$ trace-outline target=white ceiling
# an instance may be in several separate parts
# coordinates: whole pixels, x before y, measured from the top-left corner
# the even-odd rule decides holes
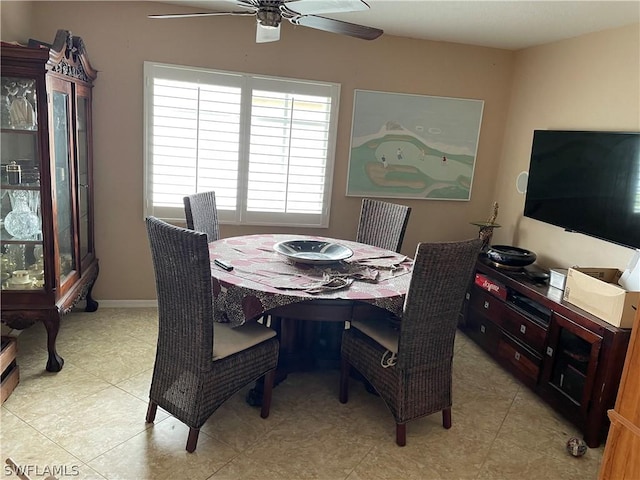
[[[366,0],[371,9],[365,11],[339,14],[323,14],[328,17],[383,29],[386,34],[422,39],[459,43],[515,50],[573,37],[588,33],[640,22],[640,1],[579,0],[575,1],[518,0],[502,1],[474,0]],[[218,11],[243,10],[235,6],[233,1],[184,1],[162,2],[196,7],[201,11]],[[215,22],[223,21],[221,17],[211,17],[208,21]],[[174,13],[169,5],[167,10],[155,13]]]

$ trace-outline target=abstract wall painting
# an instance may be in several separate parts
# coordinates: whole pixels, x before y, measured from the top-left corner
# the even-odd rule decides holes
[[[480,100],[361,90],[355,90],[347,190],[347,196],[469,201],[470,197],[484,102]]]

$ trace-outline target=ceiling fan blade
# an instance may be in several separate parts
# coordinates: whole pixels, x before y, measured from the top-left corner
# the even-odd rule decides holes
[[[264,43],[278,41],[280,38],[280,23],[275,27],[266,26],[262,25],[258,22],[256,32],[256,43]]]
[[[211,12],[189,13],[167,14],[162,14],[148,15],[148,18],[160,19],[175,18],[205,17],[210,16],[220,16],[229,15],[248,16],[255,15],[255,11],[231,11],[227,12]]]
[[[377,38],[383,34],[383,30],[372,27],[365,26],[328,18],[312,15],[290,18],[291,23],[333,33],[347,35],[367,40],[372,40]]]
[[[330,13],[337,13],[361,11],[369,9],[369,5],[361,0],[292,0],[285,3],[284,7],[293,12],[302,15],[310,15]]]

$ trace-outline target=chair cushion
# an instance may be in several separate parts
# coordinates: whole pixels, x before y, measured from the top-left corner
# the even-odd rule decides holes
[[[359,330],[363,333],[370,337],[392,353],[398,353],[399,331],[389,319],[381,318],[370,318],[372,319],[360,320],[355,320],[351,321],[351,327]]]
[[[224,323],[214,322],[214,333],[213,360],[216,361],[252,347],[275,336],[276,332],[272,329],[258,323],[254,322],[247,323],[239,327],[234,328],[228,323]]]

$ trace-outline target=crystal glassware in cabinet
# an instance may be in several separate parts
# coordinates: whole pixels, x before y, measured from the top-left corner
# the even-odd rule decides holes
[[[10,77],[2,77],[2,100],[1,123],[3,128],[22,130],[35,130],[37,125],[36,98],[35,80],[30,78]]]
[[[1,111],[1,176],[2,188],[0,204],[0,250],[1,286],[2,290],[35,290],[44,288],[44,265],[40,181],[40,163],[38,147],[37,97],[35,79],[13,76],[2,76],[1,81],[2,86]]]

